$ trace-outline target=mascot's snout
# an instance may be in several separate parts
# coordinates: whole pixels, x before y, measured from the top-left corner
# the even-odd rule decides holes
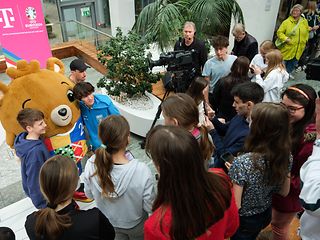
[[[58,126],[66,126],[71,122],[72,118],[72,111],[69,106],[65,105],[59,105],[51,111],[51,119],[55,125],[56,124]]]

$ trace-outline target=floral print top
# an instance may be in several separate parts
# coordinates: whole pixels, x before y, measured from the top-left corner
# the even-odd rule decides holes
[[[264,155],[260,155],[252,153],[245,153],[245,154],[238,156],[234,161],[229,171],[229,175],[233,182],[243,187],[241,206],[239,210],[239,216],[250,216],[261,213],[267,210],[271,206],[272,200],[272,194],[278,192],[281,188],[281,183],[273,186],[267,184],[264,179],[265,160],[263,156]],[[291,164],[288,167],[288,172],[291,170]],[[253,157],[257,158],[254,165]],[[292,164],[292,157],[290,157],[290,162]]]

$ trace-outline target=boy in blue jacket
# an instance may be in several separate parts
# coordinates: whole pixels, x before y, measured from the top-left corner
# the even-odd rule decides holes
[[[74,86],[73,91],[75,99],[79,100],[80,109],[82,118],[89,136],[88,145],[92,145],[92,150],[94,151],[101,146],[101,142],[98,135],[98,126],[101,120],[105,118],[110,115],[120,115],[119,111],[114,105],[109,97],[105,95],[99,94],[94,94],[94,87],[88,82],[79,82]]]
[[[253,110],[254,105],[262,101],[264,97],[264,92],[261,86],[256,83],[252,82],[244,82],[246,83],[239,84],[234,87],[231,92],[234,98],[233,106],[238,114],[230,120],[231,121],[224,124],[220,122],[216,116],[211,121],[207,119],[206,122],[206,126],[213,140],[213,142],[216,148],[215,151],[214,160],[213,167],[226,169],[224,161],[221,157],[227,153],[236,156],[243,148],[246,136],[249,134],[249,124],[252,108]]]
[[[25,108],[18,113],[17,120],[21,126],[26,132],[20,133],[16,138],[14,143],[14,147],[16,151],[16,155],[21,159],[21,170],[23,190],[28,197],[30,197],[35,207],[39,209],[46,207],[46,202],[40,190],[39,177],[40,169],[44,163],[50,156],[49,152],[40,137],[44,133],[47,125],[44,121],[44,115],[41,111],[34,109],[29,108]]]

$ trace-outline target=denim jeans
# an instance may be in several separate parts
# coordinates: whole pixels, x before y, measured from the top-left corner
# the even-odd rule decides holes
[[[284,61],[286,69],[289,74],[292,73],[292,72],[295,68],[298,62],[299,61],[295,58],[294,58],[290,60],[286,60]]]
[[[237,231],[231,238],[231,240],[255,240],[256,238],[259,234],[261,230],[268,226],[271,221],[271,207],[262,213],[250,216],[240,216],[240,225]]]

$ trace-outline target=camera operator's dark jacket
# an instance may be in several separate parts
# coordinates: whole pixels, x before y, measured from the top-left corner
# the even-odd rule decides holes
[[[202,71],[203,67],[207,60],[207,55],[208,55],[206,47],[204,42],[200,40],[195,38],[191,45],[187,46],[186,47],[184,39],[180,40],[178,40],[175,44],[174,48],[175,52],[177,50],[191,51],[193,49],[195,50],[194,65],[194,66],[196,70],[196,76],[201,76]]]
[[[232,50],[232,54],[238,56],[245,56],[251,61],[256,54],[258,54],[258,44],[256,39],[252,36],[246,32],[246,36],[239,42],[235,40],[234,42],[234,46]]]

